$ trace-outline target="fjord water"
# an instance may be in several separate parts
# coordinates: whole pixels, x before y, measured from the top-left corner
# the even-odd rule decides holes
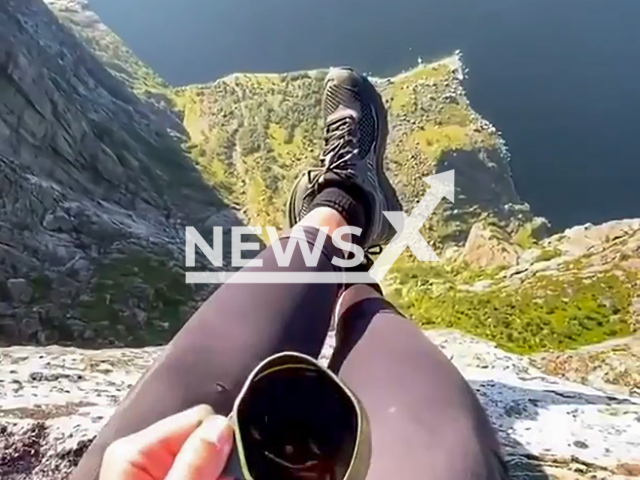
[[[416,64],[420,56],[425,62],[461,50],[470,73],[466,85],[473,106],[502,131],[513,157],[512,166],[518,191],[537,213],[550,219],[555,228],[627,217],[640,217],[640,0],[161,0],[89,0],[92,7],[110,27],[120,35],[135,52],[169,82],[175,85],[207,82],[233,72],[279,72],[347,64],[378,76],[393,75]]]

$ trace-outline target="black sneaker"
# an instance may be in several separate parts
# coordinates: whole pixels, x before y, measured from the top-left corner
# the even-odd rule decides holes
[[[366,204],[367,224],[361,244],[367,248],[388,243],[394,235],[394,230],[382,212],[403,210],[396,193],[384,172],[383,162],[388,132],[387,113],[379,93],[366,77],[349,68],[332,68],[326,78],[322,104],[325,127],[325,137],[321,160],[323,167],[310,170],[299,178],[293,188],[288,204],[288,222],[290,227],[294,225],[308,213],[310,205],[319,191],[328,185],[340,185],[349,188],[356,187],[357,191],[363,193]]]

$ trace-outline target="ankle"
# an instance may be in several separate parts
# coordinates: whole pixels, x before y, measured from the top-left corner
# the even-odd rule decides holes
[[[312,209],[328,208],[336,212],[341,218],[343,222],[341,226],[346,225],[359,228],[362,231],[354,243],[361,244],[365,237],[364,232],[367,220],[364,207],[357,197],[353,196],[350,191],[339,186],[329,186],[322,189],[315,197],[312,201],[310,207]]]
[[[335,210],[329,207],[318,207],[312,209],[297,225],[304,226],[314,227],[319,229],[323,228],[327,230],[328,235],[332,235],[337,229],[348,225],[348,224],[344,217]]]

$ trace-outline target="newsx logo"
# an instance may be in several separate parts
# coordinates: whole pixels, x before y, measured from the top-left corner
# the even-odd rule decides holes
[[[210,246],[194,227],[186,227],[185,240],[186,267],[195,268],[196,245],[216,270],[201,272],[190,271],[186,273],[186,283],[325,283],[379,283],[403,251],[408,247],[419,261],[439,261],[438,257],[421,234],[420,229],[444,197],[454,203],[455,195],[455,177],[453,169],[422,179],[431,186],[410,215],[400,211],[382,212],[397,231],[392,240],[382,251],[368,272],[352,272],[348,271],[326,272],[307,271],[297,272],[286,271],[266,272],[259,269],[264,265],[261,258],[245,259],[242,254],[246,251],[256,251],[260,249],[260,243],[243,241],[243,235],[259,235],[263,233],[263,227],[249,226],[232,226],[231,245],[231,267],[249,267],[239,271],[223,271],[223,227],[213,227],[213,242]],[[293,227],[284,248],[275,227],[268,226],[264,228],[278,267],[289,267],[296,248],[300,250],[307,267],[317,267],[329,230],[321,227],[312,249],[301,226]],[[351,258],[335,257],[330,261],[342,269],[353,267],[363,262],[365,253],[362,247],[348,240],[349,234],[353,237],[363,233],[359,227],[345,226],[335,230],[331,235],[331,241],[340,250],[353,253]]]

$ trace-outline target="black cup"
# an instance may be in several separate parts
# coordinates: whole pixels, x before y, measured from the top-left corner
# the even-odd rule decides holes
[[[371,444],[368,418],[360,400],[334,374],[310,357],[294,352],[286,352],[268,358],[251,373],[235,403],[230,419],[234,427],[235,446],[223,474],[237,480],[364,480],[369,467]]]

